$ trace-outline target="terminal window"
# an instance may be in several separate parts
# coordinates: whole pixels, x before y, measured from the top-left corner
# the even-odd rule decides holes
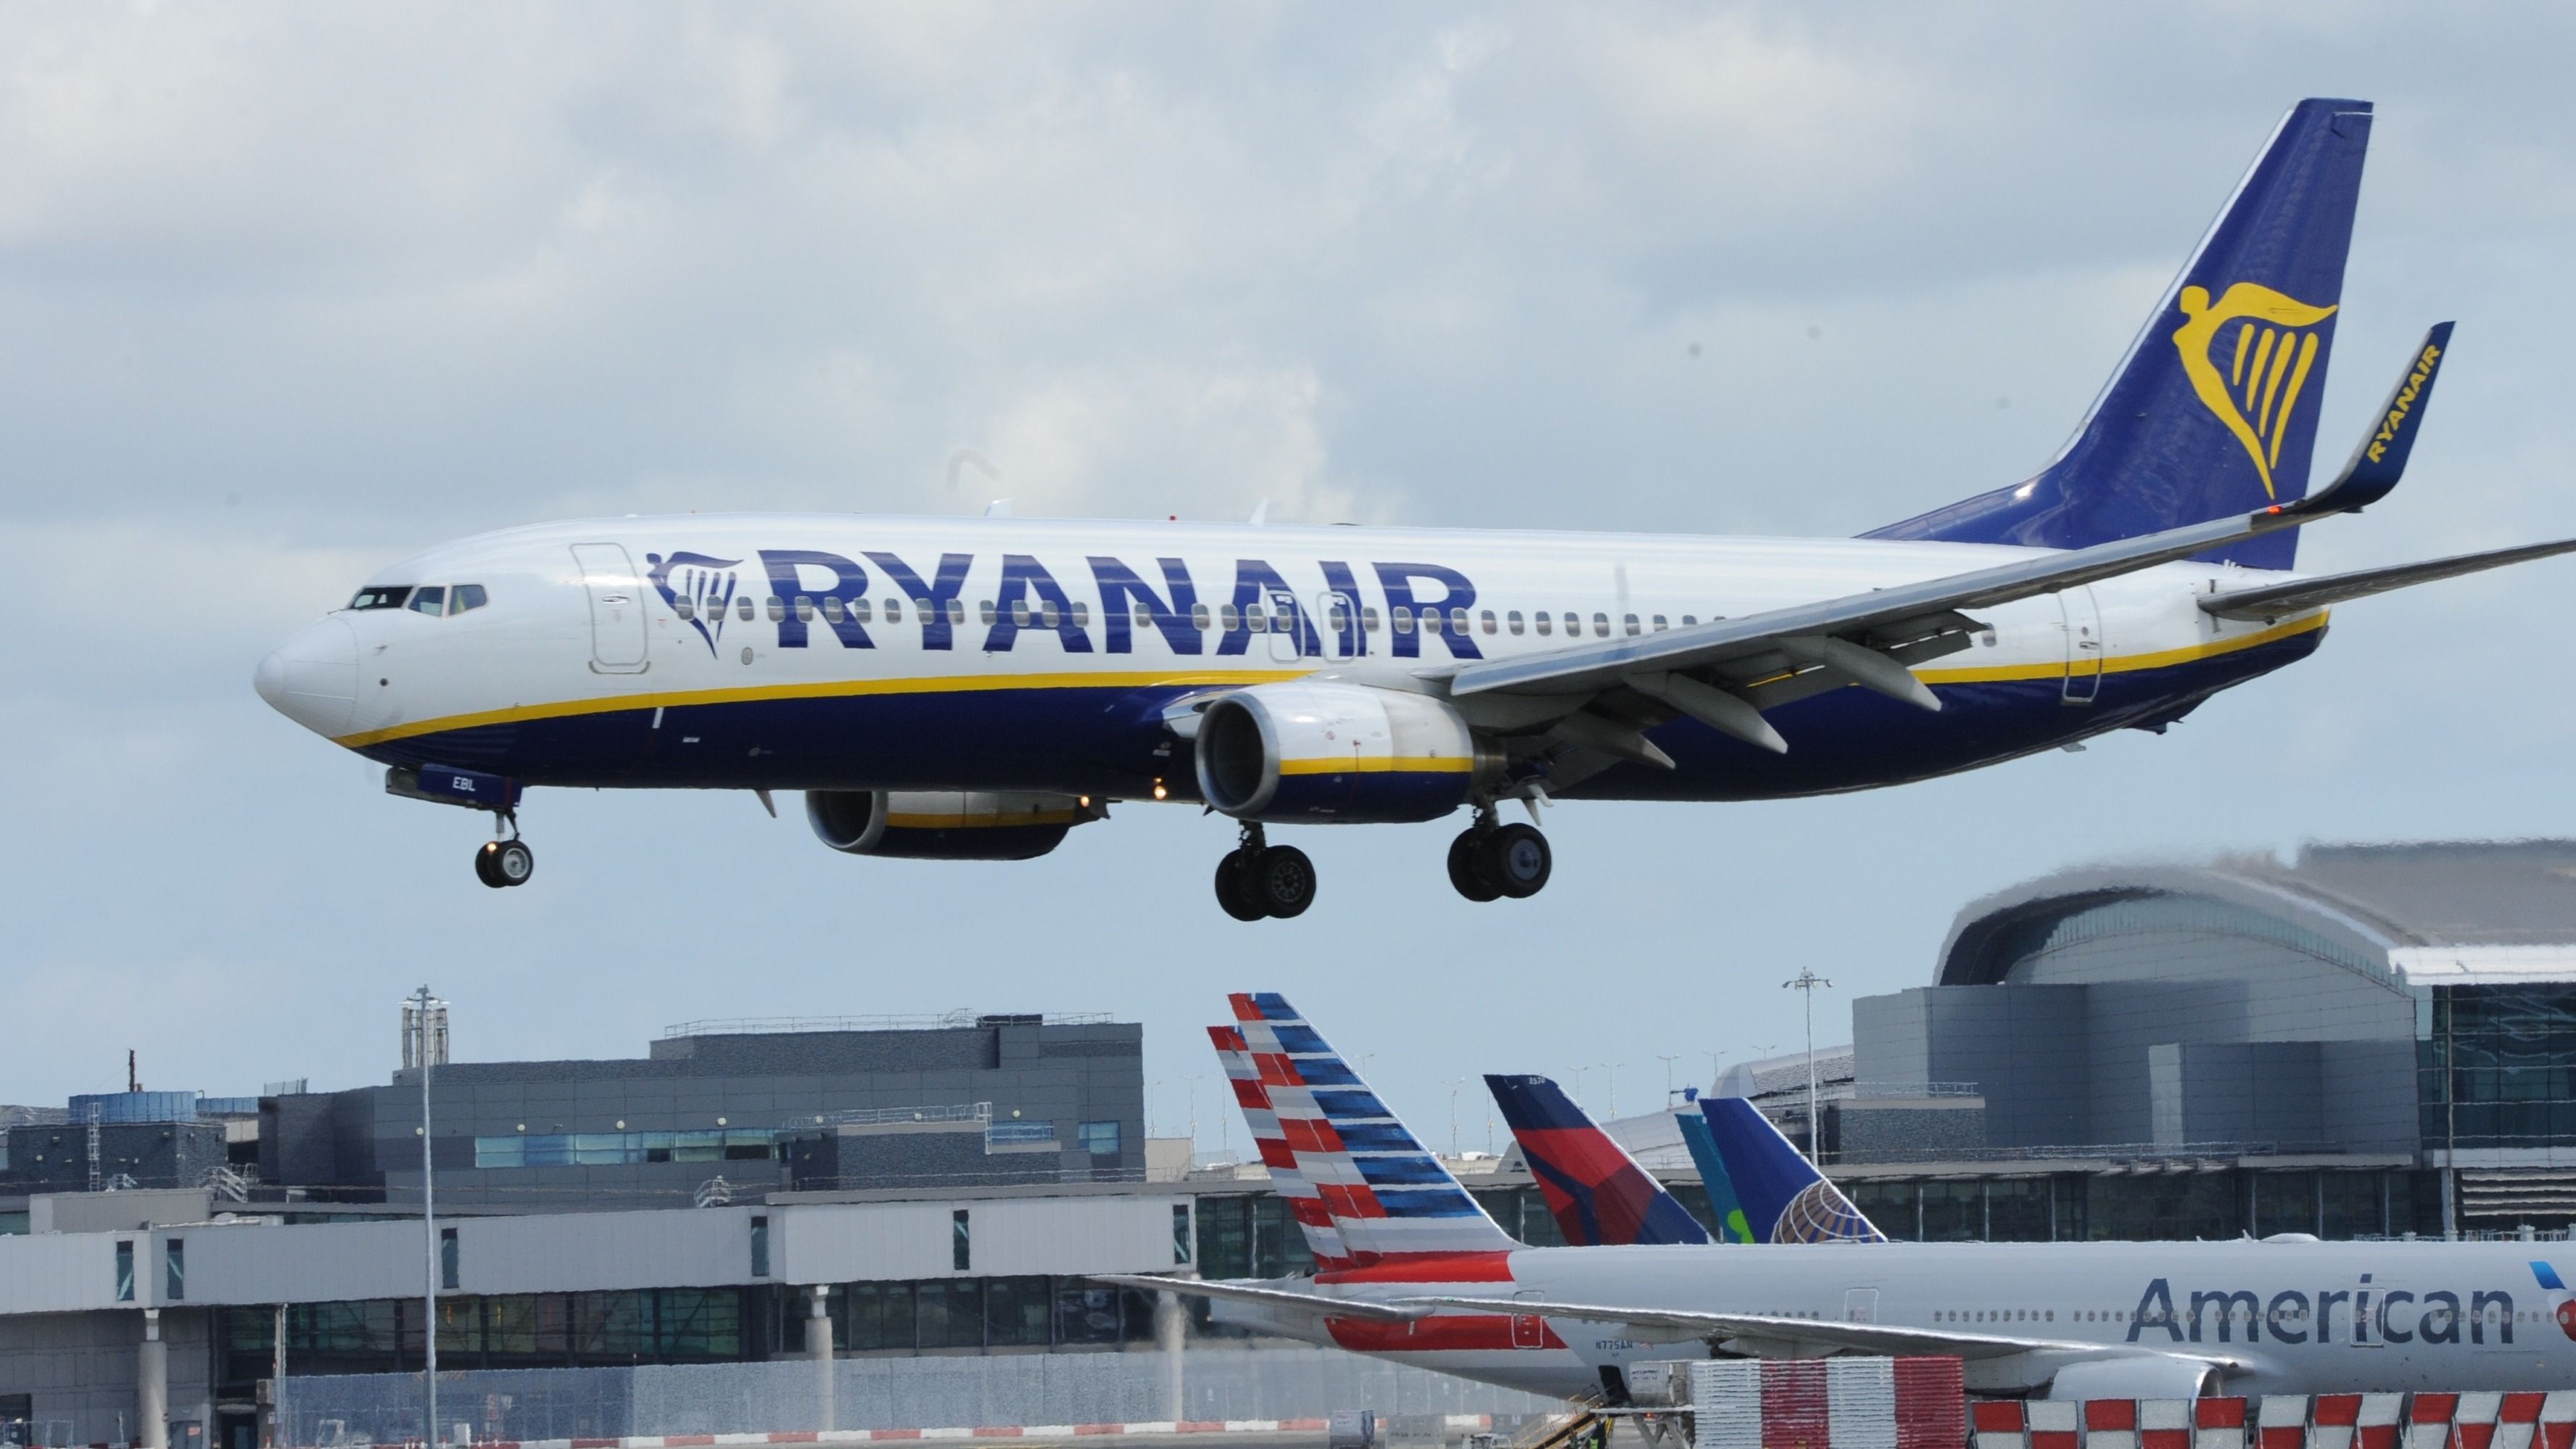
[[[132,1302],[135,1298],[134,1265],[134,1247],[132,1241],[120,1241],[115,1245],[114,1260],[116,1293],[115,1300],[119,1302]]]
[[[1077,1129],[1077,1145],[1080,1150],[1095,1155],[1116,1155],[1120,1150],[1120,1123],[1113,1121],[1080,1122]]]

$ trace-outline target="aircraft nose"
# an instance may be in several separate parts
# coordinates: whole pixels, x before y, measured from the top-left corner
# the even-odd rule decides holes
[[[302,628],[256,666],[252,683],[262,699],[286,717],[323,736],[335,738],[348,732],[356,695],[358,652],[354,631],[346,620],[333,615]]]

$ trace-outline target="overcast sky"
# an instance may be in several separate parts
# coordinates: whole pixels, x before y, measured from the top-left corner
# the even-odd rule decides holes
[[[2576,137],[2564,91],[2576,14],[2541,6],[1165,6],[13,6],[0,11],[0,496],[6,587],[0,1102],[120,1088],[129,1046],[149,1088],[381,1082],[397,1060],[396,997],[424,981],[451,999],[460,1058],[635,1054],[667,1024],[700,1018],[982,1010],[1106,1011],[1146,1022],[1157,1127],[1220,1135],[1215,1067],[1198,1032],[1232,988],[1281,988],[1443,1146],[1458,1077],[1543,1070],[1629,1112],[1723,1060],[1798,1043],[1794,973],[1823,972],[1819,1039],[1845,1039],[1849,998],[1923,983],[1951,915],[1973,896],[2074,861],[2372,839],[2553,834],[2575,830],[2566,613],[2576,563],[2547,563],[2343,608],[2319,657],[2219,699],[2178,728],[1875,795],[1745,806],[1568,804],[1550,813],[1556,879],[1534,902],[1468,906],[1441,870],[1453,824],[1294,832],[1323,874],[1309,915],[1247,928],[1216,911],[1207,878],[1232,829],[1193,810],[1126,805],[1040,862],[980,866],[844,858],[740,795],[536,793],[523,813],[541,868],[529,889],[490,892],[468,870],[484,819],[383,796],[378,771],[269,712],[248,686],[259,655],[386,562],[451,537],[551,517],[699,508],[970,512],[1007,493],[1023,514],[1322,521],[1844,535],[2027,475],[2057,446],[2282,108],[2310,93],[2379,103],[2318,454],[2338,461],[2427,322],[2459,318],[2457,356],[2403,492],[2309,537],[2302,564],[2338,568],[2575,533]],[[1481,1146],[1487,1111],[1475,1084],[1457,1096],[1462,1145]]]

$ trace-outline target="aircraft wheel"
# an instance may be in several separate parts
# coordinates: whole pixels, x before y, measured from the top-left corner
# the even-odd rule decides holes
[[[1471,828],[1455,838],[1447,853],[1447,872],[1452,885],[1462,897],[1473,902],[1490,902],[1502,895],[1499,886],[1479,872],[1476,861],[1482,833]]]
[[[1218,902],[1228,915],[1239,921],[1256,921],[1266,917],[1267,912],[1255,897],[1251,888],[1251,866],[1258,853],[1248,849],[1239,849],[1222,856],[1216,868],[1214,886]]]
[[[486,884],[496,887],[513,887],[525,884],[533,875],[533,853],[521,840],[487,842],[478,856],[477,871]]]
[[[1302,913],[1312,904],[1318,886],[1317,875],[1308,857],[1298,849],[1282,846],[1263,849],[1254,861],[1250,873],[1250,896],[1260,904],[1265,914],[1275,918],[1292,918]]]
[[[1497,827],[1485,839],[1476,850],[1476,863],[1480,874],[1493,882],[1503,896],[1520,899],[1536,895],[1547,883],[1552,872],[1552,853],[1543,834],[1530,825],[1517,823]]]

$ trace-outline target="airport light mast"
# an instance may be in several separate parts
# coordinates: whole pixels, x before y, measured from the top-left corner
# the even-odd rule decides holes
[[[1822,1140],[1818,1101],[1819,1097],[1817,1066],[1814,1051],[1812,1016],[1813,991],[1818,988],[1830,988],[1834,983],[1815,974],[1810,967],[1802,967],[1800,976],[1783,983],[1783,989],[1797,989],[1803,994],[1804,1005],[1808,1086],[1808,1154],[1820,1170],[1823,1163]]]
[[[430,1082],[433,1057],[445,1056],[444,1002],[432,996],[425,984],[405,1000],[405,1055],[419,1073],[421,1093],[421,1161],[423,1172],[424,1277],[424,1449],[434,1449],[439,1439],[436,1379],[437,1295],[441,1278],[440,1241],[434,1218],[434,1169],[432,1152]],[[438,1025],[433,1029],[433,1012],[437,1013]]]

